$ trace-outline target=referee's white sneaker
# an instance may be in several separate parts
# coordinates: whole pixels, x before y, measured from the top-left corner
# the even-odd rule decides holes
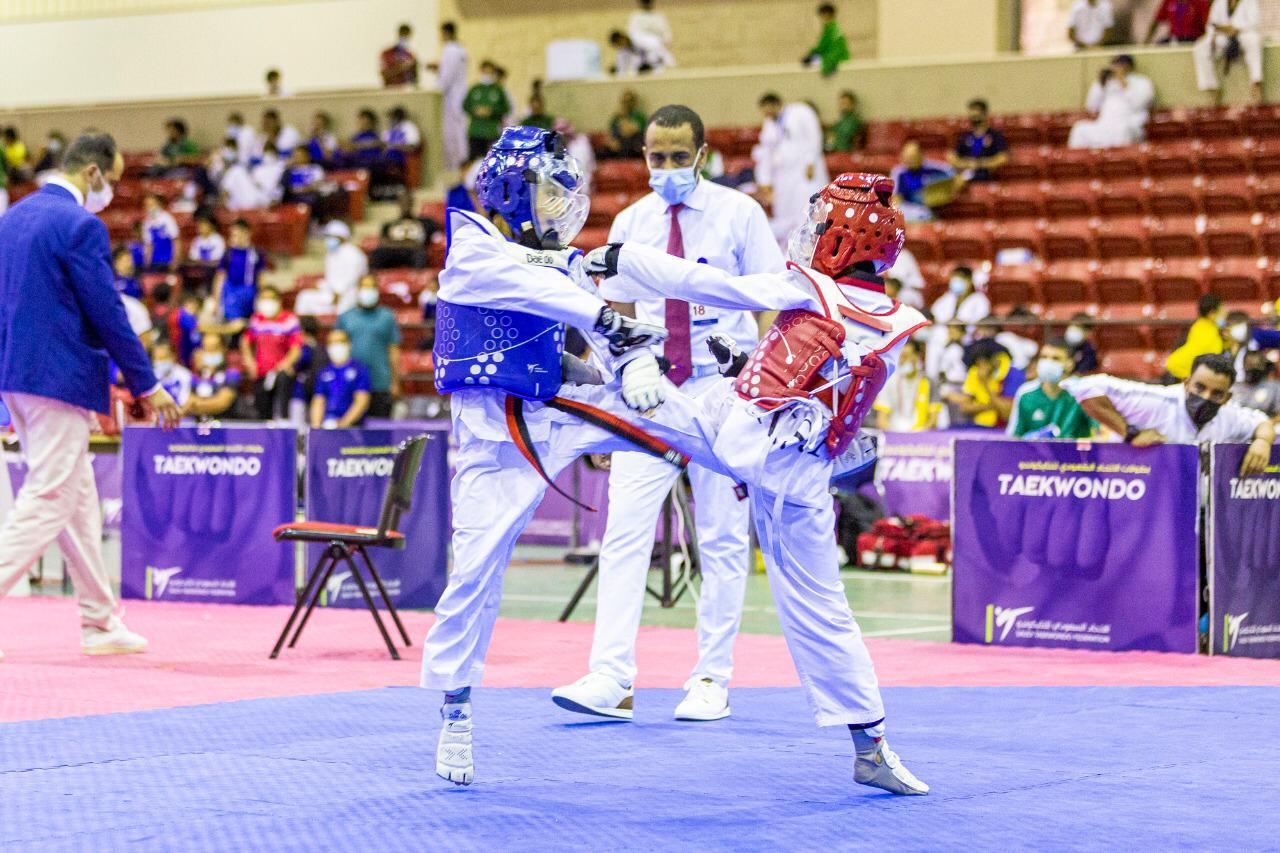
[[[622,685],[610,676],[600,673],[590,673],[572,684],[555,689],[552,693],[552,701],[561,708],[578,713],[625,720],[633,720],[633,689]]]
[[[82,629],[82,652],[86,655],[96,656],[133,654],[145,652],[148,646],[147,639],[129,630],[122,624],[118,624],[114,629],[109,630],[87,627]]]
[[[441,710],[443,722],[438,742],[436,758],[436,775],[457,785],[470,785],[474,777],[471,708],[470,702],[444,704]]]
[[[855,738],[857,753],[855,764],[855,782],[901,795],[923,795],[929,792],[929,786],[919,780],[903,766],[897,754],[890,749],[885,739],[881,737],[868,744],[873,739],[867,738],[862,740]]]
[[[730,715],[727,689],[708,678],[700,678],[686,683],[687,694],[675,709],[674,719],[684,721],[712,721],[722,719]]]

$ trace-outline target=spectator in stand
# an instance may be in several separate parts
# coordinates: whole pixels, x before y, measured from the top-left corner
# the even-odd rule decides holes
[[[1074,0],[1068,14],[1068,36],[1077,50],[1091,49],[1107,43],[1111,31],[1115,24],[1115,19],[1111,0]]]
[[[836,21],[836,9],[832,3],[823,3],[817,7],[817,14],[822,28],[818,41],[802,60],[802,64],[811,67],[819,67],[822,77],[830,77],[837,71],[840,64],[849,60],[850,54],[845,36]]]
[[[216,272],[226,251],[226,242],[219,232],[211,215],[206,214],[196,217],[197,234],[190,244],[187,262],[184,266],[183,276],[189,287],[194,286],[204,293],[208,293]]]
[[[367,107],[359,111],[357,115],[357,128],[346,147],[358,165],[366,165],[370,162],[379,159],[383,149],[383,145],[379,130],[379,121],[376,113]]]
[[[139,219],[131,225],[131,238],[125,245],[129,250],[134,263],[135,270],[145,268],[147,261],[147,255],[143,224]]]
[[[374,417],[391,418],[393,403],[401,394],[399,372],[400,364],[400,332],[394,312],[380,304],[380,291],[376,277],[368,275],[361,278],[357,296],[357,306],[345,312],[339,317],[336,328],[348,335],[353,359],[368,369],[370,397],[368,414]]]
[[[1073,364],[1072,373],[1077,376],[1093,373],[1098,370],[1099,362],[1097,351],[1090,339],[1092,328],[1092,316],[1083,312],[1078,312],[1072,316],[1064,333],[1064,339],[1070,347]]]
[[[250,169],[250,176],[263,197],[267,199],[268,206],[279,202],[283,196],[285,174],[287,166],[273,141],[267,141],[261,157]]]
[[[1131,145],[1143,141],[1155,95],[1153,84],[1149,78],[1134,71],[1134,59],[1126,53],[1114,57],[1091,86],[1086,99],[1086,109],[1096,118],[1080,120],[1072,127],[1068,141],[1068,147],[1098,149]]]
[[[339,142],[333,131],[333,120],[331,115],[324,111],[318,111],[313,115],[306,147],[313,162],[324,166],[333,167],[339,156]]]
[[[1056,338],[1048,341],[1041,347],[1036,365],[1036,380],[1027,382],[1018,390],[1012,405],[1012,411],[1006,431],[1009,436],[1036,439],[1082,439],[1091,437],[1097,425],[1084,411],[1076,400],[1062,388],[1061,382],[1070,376],[1072,368],[1070,347],[1064,339]]]
[[[1243,363],[1244,371],[1243,380],[1236,383],[1232,389],[1232,398],[1235,403],[1262,411],[1274,422],[1280,422],[1280,381],[1274,377],[1274,366],[1263,351],[1252,350],[1244,353]]]
[[[1015,368],[1026,371],[1041,348],[1035,340],[1020,333],[1031,331],[1039,322],[1039,318],[1024,306],[1018,305],[1011,309],[1006,316],[1004,326],[995,325],[993,338],[1009,351]]]
[[[544,99],[541,90],[540,81],[535,81],[535,87],[529,99],[527,114],[520,120],[520,125],[536,127],[546,130],[553,130],[556,118],[546,112]]]
[[[6,163],[7,170],[12,181],[24,180],[30,176],[30,171],[28,167],[28,150],[21,138],[18,129],[11,125],[5,127],[0,133],[0,148]]]
[[[1000,428],[1005,426],[1011,414],[1014,395],[1026,375],[1013,369],[1008,351],[989,337],[972,342],[965,348],[964,361],[968,373],[961,391],[949,393],[947,400],[959,414],[962,420],[971,422],[974,427]]]
[[[779,246],[785,247],[792,231],[803,223],[808,213],[811,197],[828,183],[828,174],[823,150],[823,132],[821,122],[815,110],[806,102],[793,102],[784,105],[777,94],[770,92],[761,96],[757,103],[762,117],[759,140],[752,153],[760,201],[770,207],[770,224]]]
[[[230,325],[229,333],[236,334],[246,326],[252,315],[258,291],[258,279],[262,266],[261,256],[252,245],[252,234],[250,224],[244,219],[238,219],[231,225],[229,247],[222,258],[213,283],[213,297],[219,309],[223,322]]]
[[[230,411],[237,399],[241,378],[240,371],[227,366],[223,338],[214,332],[202,336],[199,347],[195,352],[192,367],[192,392],[182,414],[205,420],[223,415]]]
[[[187,406],[192,393],[192,373],[176,360],[173,347],[167,342],[159,342],[154,345],[151,352],[152,367],[161,385],[169,394],[181,410]]]
[[[596,162],[595,153],[588,134],[577,132],[568,119],[560,118],[555,121],[554,129],[564,137],[567,151],[578,163],[583,176],[583,191],[589,196],[592,192]],[[474,174],[471,179],[474,189]]]
[[[926,371],[931,378],[939,377],[942,357],[949,340],[948,324],[976,324],[988,316],[991,310],[990,302],[986,295],[976,288],[974,269],[961,265],[954,268],[948,282],[948,290],[936,299],[930,308],[934,324],[930,331],[929,347],[926,354]]]
[[[180,232],[175,219],[165,207],[163,198],[155,193],[148,193],[144,199],[143,237],[146,248],[146,263],[143,269],[147,271],[166,272],[172,269],[178,257],[177,244]]]
[[[112,262],[114,277],[114,285],[117,292],[140,300],[144,298],[144,290],[138,278],[131,250],[126,246],[117,246],[112,253]]]
[[[503,117],[509,113],[512,108],[505,91],[497,80],[497,65],[491,60],[484,60],[480,67],[480,78],[468,91],[463,103],[463,108],[469,118],[468,135],[470,156],[474,159],[484,155],[501,134]]]
[[[1209,0],[1163,0],[1151,22],[1145,40],[1148,44],[1152,43],[1160,24],[1166,24],[1167,34],[1158,41],[1161,44],[1194,42],[1205,34],[1208,17]]]
[[[893,168],[890,176],[894,183],[894,205],[900,208],[906,220],[910,222],[931,221],[934,217],[933,209],[925,202],[933,200],[926,197],[925,189],[932,184],[953,180],[956,176],[954,170],[946,163],[925,159],[919,143],[913,139],[905,143],[900,155],[901,163]]]
[[[643,155],[644,139],[644,131],[647,119],[645,113],[638,107],[638,98],[634,91],[627,89],[620,94],[618,109],[610,119],[609,126],[609,136],[604,143],[606,149],[604,156],[623,158],[639,157]]]
[[[284,175],[284,201],[309,205],[312,221],[325,222],[338,212],[337,207],[341,198],[345,197],[337,184],[329,180],[322,166],[312,162],[308,147],[300,145],[294,149],[290,164]]]
[[[1190,374],[1194,360],[1203,354],[1221,354],[1228,347],[1222,333],[1226,323],[1226,312],[1220,297],[1208,293],[1199,299],[1197,308],[1198,318],[1191,324],[1186,341],[1171,353],[1166,362],[1165,384],[1186,380]]]
[[[504,127],[512,124],[516,102],[507,86],[508,72],[504,66],[494,65],[495,80],[496,84],[502,91],[507,105],[507,109],[500,117],[501,125]]]
[[[199,345],[202,337],[201,324],[201,300],[197,294],[188,291],[183,293],[178,308],[168,314],[166,320],[168,341],[174,347],[180,361],[184,364],[190,365],[192,356]]]
[[[646,62],[643,54],[636,48],[627,34],[619,30],[615,30],[610,33],[609,42],[615,53],[615,57],[611,72],[614,76],[625,77],[635,76],[653,70]]]
[[[264,111],[262,115],[261,132],[261,137],[264,143],[274,143],[276,151],[280,158],[287,159],[291,156],[293,149],[301,144],[302,140],[298,131],[291,125],[283,124],[279,112],[273,108]]]
[[[209,166],[209,175],[217,180],[218,192],[224,206],[233,212],[267,207],[270,203],[270,197],[255,181],[248,166],[239,155],[238,146],[234,139],[228,139],[223,149],[211,156]]]
[[[67,146],[67,140],[64,134],[57,130],[51,130],[47,135],[45,143],[36,159],[33,170],[37,178],[48,173],[55,171],[59,168],[62,156]]]
[[[1224,353],[1231,357],[1237,371],[1236,381],[1241,381],[1244,376],[1244,356],[1248,350],[1251,339],[1249,317],[1247,313],[1240,311],[1231,311],[1226,316],[1223,329]]]
[[[1136,448],[1166,443],[1251,442],[1240,469],[1241,477],[1261,473],[1269,463],[1277,432],[1263,412],[1240,406],[1230,401],[1234,372],[1230,359],[1219,353],[1201,355],[1195,359],[1185,383],[1163,387],[1127,381],[1104,375],[1085,377],[1070,384],[1067,389],[1081,404],[1088,415]]]
[[[936,428],[940,406],[933,401],[931,384],[924,371],[924,345],[920,340],[908,339],[902,349],[897,368],[886,382],[873,407],[876,414],[876,425],[878,429],[896,432],[915,432]]]
[[[201,158],[199,147],[195,141],[190,138],[186,122],[180,119],[174,118],[165,122],[166,140],[160,150],[161,164],[166,171],[185,168],[199,165]]]
[[[403,106],[397,106],[388,112],[389,125],[383,136],[385,159],[394,169],[401,184],[405,183],[407,165],[409,158],[417,155],[421,147],[421,133],[418,127],[411,119]]]
[[[240,342],[242,359],[248,378],[254,382],[254,404],[257,417],[261,420],[285,419],[288,415],[289,403],[293,396],[297,363],[301,355],[302,329],[297,316],[283,309],[279,292],[273,287],[267,286],[260,289],[254,313]]]
[[[952,151],[948,155],[948,160],[952,167],[963,172],[966,182],[994,180],[998,171],[1009,159],[1008,146],[1002,133],[990,125],[988,102],[982,99],[973,99],[967,105],[970,128],[959,136]]]
[[[385,87],[391,87],[418,84],[418,59],[409,47],[412,36],[412,27],[407,23],[401,23],[398,29],[397,42],[383,51],[379,59],[380,74]]]
[[[644,58],[644,63],[654,69],[674,66],[676,63],[670,49],[673,37],[670,25],[663,13],[655,10],[653,0],[638,0],[639,8],[631,14],[628,24],[628,34],[631,42]]]
[[[400,200],[400,216],[383,226],[379,244],[369,255],[369,267],[374,270],[408,267],[422,269],[427,266],[427,242],[431,235],[426,223],[416,215],[412,194],[405,193]]]
[[[924,294],[925,281],[915,256],[904,246],[887,275],[899,281],[900,288],[896,298],[902,303],[918,308],[924,308]]]
[[[324,277],[314,289],[305,290],[299,293],[296,302],[296,309],[299,314],[314,315],[341,314],[356,304],[356,292],[359,280],[368,272],[368,259],[358,246],[351,242],[350,227],[338,219],[328,223],[323,229],[326,245],[325,270]]]
[[[240,162],[248,165],[259,157],[261,152],[261,144],[257,134],[252,127],[246,124],[242,113],[234,111],[228,115],[224,139],[229,142],[234,141],[234,148]]]
[[[274,98],[285,97],[292,94],[285,89],[282,78],[282,75],[278,68],[270,68],[265,75],[265,96]]]
[[[138,299],[121,292],[119,297],[124,306],[130,327],[141,342],[144,348],[149,353],[155,341],[155,332],[150,313],[142,302]]]
[[[1262,80],[1263,76],[1262,35],[1260,31],[1261,15],[1259,0],[1214,0],[1209,12],[1207,32],[1194,45],[1193,54],[1198,88],[1202,91],[1212,91],[1220,104],[1222,95],[1214,63],[1219,59],[1228,68],[1238,60],[1243,58],[1252,85],[1255,103],[1263,103]]]
[[[370,407],[370,381],[367,367],[351,357],[352,347],[346,331],[334,329],[329,334],[325,345],[329,364],[318,373],[315,391],[310,404],[310,424],[312,428],[347,428],[360,425]]]
[[[859,113],[857,97],[853,91],[845,89],[839,94],[837,103],[839,115],[838,120],[827,129],[825,150],[829,152],[851,152],[865,146],[867,128],[864,120]]]
[[[460,210],[471,212],[478,212],[483,208],[475,194],[475,185],[481,159],[465,161],[460,171],[459,181],[447,190],[445,200],[446,208],[456,208]],[[429,223],[434,228],[439,228],[440,224],[428,219],[423,221]]]
[[[427,69],[437,73],[442,99],[442,129],[443,144],[442,151],[446,169],[450,171],[458,169],[467,158],[468,151],[467,136],[467,120],[463,105],[468,88],[466,84],[468,59],[467,51],[458,39],[456,22],[447,21],[441,25],[441,50],[439,63],[427,63]]]

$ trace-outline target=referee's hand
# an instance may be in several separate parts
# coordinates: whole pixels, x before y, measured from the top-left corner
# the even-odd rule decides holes
[[[171,430],[177,425],[181,418],[181,411],[169,393],[161,387],[152,393],[141,398],[147,409],[154,413],[160,426],[166,430]]]

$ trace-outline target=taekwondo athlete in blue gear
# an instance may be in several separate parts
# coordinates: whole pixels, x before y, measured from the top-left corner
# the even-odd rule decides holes
[[[665,329],[626,318],[608,308],[583,270],[581,253],[567,247],[586,220],[589,203],[578,164],[565,151],[560,134],[529,127],[508,127],[481,163],[476,189],[485,215],[451,209],[447,213],[448,250],[440,281],[435,355],[437,388],[452,395],[451,412],[458,447],[451,489],[454,565],[424,646],[421,686],[446,692],[436,773],[459,785],[473,780],[470,686],[479,683],[501,596],[501,582],[515,542],[544,495],[550,477],[584,453],[636,448],[607,427],[631,434],[631,442],[674,445],[681,451],[711,457],[702,426],[695,421],[696,406],[664,380],[649,345],[665,339]],[[562,352],[566,324],[583,332],[609,378]],[[642,433],[629,423],[659,405],[663,407]],[[593,376],[598,384],[565,384],[565,376]],[[588,422],[555,406],[585,411],[596,420]]]

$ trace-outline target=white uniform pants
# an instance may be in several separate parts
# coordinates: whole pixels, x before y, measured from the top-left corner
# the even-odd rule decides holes
[[[1196,42],[1192,51],[1198,88],[1204,92],[1218,89],[1218,81],[1214,58],[1224,50],[1229,40],[1226,36],[1216,33],[1211,29]],[[1251,83],[1259,83],[1262,79],[1262,40],[1258,31],[1241,31],[1238,36],[1243,58]]]
[[[21,445],[28,469],[24,483],[0,531],[0,597],[9,591],[56,538],[79,599],[82,626],[111,630],[119,624],[114,614],[117,604],[102,556],[102,516],[88,446],[92,417],[89,411],[58,400],[22,393],[6,392],[2,395]]]

